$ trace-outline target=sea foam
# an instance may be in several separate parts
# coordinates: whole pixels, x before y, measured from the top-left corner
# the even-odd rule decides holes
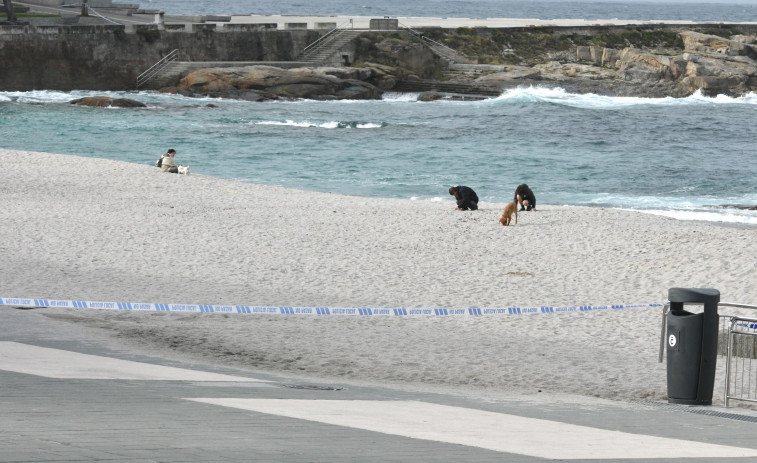
[[[728,213],[710,211],[696,210],[638,210],[640,212],[682,220],[702,221],[713,222],[732,223],[750,225],[757,225],[757,214],[753,211],[746,211],[731,209]]]
[[[667,97],[657,98],[607,96],[590,93],[584,94],[570,93],[559,87],[538,87],[530,86],[506,90],[502,95],[490,101],[495,104],[512,103],[543,102],[587,109],[610,109],[634,106],[659,106],[709,104],[747,104],[752,105],[757,104],[757,94],[751,93],[737,97],[732,97],[724,95],[718,95],[714,97],[705,96],[699,89],[688,97],[680,98]]]
[[[372,129],[384,127],[385,123],[377,123],[353,121],[335,121],[319,122],[301,121],[287,120],[285,121],[263,121],[252,123],[255,125],[282,126],[305,128],[339,129],[347,128],[368,129]]]

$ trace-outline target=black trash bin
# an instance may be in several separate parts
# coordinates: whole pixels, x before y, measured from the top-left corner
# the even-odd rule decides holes
[[[713,393],[717,355],[719,319],[718,315],[719,291],[714,289],[682,288],[670,288],[668,298],[671,307],[667,317],[667,379],[668,401],[672,403],[695,405],[711,405]],[[700,313],[694,313],[684,310],[684,303],[692,303],[703,304],[704,310]]]

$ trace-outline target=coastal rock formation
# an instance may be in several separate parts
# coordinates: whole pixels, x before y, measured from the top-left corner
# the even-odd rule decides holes
[[[411,36],[393,37],[387,37],[382,34],[364,34],[356,40],[356,57],[361,61],[367,63],[371,66],[376,66],[376,62],[393,69],[392,73],[399,69],[410,75],[414,75],[424,79],[429,79],[433,78],[441,73],[442,60],[418,40],[413,40]]]
[[[728,39],[718,36],[689,31],[679,32],[683,45],[683,50],[654,50],[631,47],[620,49],[597,46],[576,46],[574,58],[564,54],[555,56],[557,59],[529,66],[506,66],[505,70],[478,78],[476,82],[482,85],[495,85],[503,88],[528,83],[554,83],[573,91],[651,97],[673,96],[680,97],[690,95],[699,89],[704,95],[713,96],[718,94],[741,95],[757,90],[757,41],[757,37],[739,35]]]
[[[93,97],[84,97],[70,101],[70,104],[73,104],[81,106],[100,107],[115,107],[128,108],[147,107],[144,103],[135,100],[124,98],[115,98],[104,96],[95,96]]]
[[[256,99],[314,97],[320,98],[375,97],[375,91],[368,84],[384,91],[396,89],[397,84],[419,79],[431,81],[462,81],[473,86],[504,89],[520,85],[560,86],[571,92],[631,96],[686,96],[699,89],[707,95],[719,94],[740,95],[757,90],[755,67],[757,60],[757,26],[748,23],[693,25],[665,24],[643,25],[602,25],[579,27],[428,28],[410,33],[399,31],[388,33],[364,32],[344,49],[357,69],[371,69],[372,77],[352,79],[357,83],[333,82],[316,68],[309,71],[319,78],[301,84],[281,85],[269,92],[269,85],[259,81],[249,88],[209,82],[226,79],[206,75],[209,93],[218,84],[218,93],[233,97]],[[24,34],[7,29],[5,40],[0,42],[0,91],[25,91],[42,88],[69,91],[74,89],[133,90],[136,77],[165,56],[167,50],[181,49],[181,60],[191,59],[198,62],[265,61],[290,61],[323,33],[316,30],[252,30],[220,32],[205,28],[189,34],[138,28],[133,34],[116,25],[75,25],[56,29],[32,27]],[[174,88],[186,94],[202,94],[206,91],[199,82],[191,87]],[[457,60],[428,44],[448,47],[468,59]],[[174,80],[160,85],[178,86],[178,73]]]
[[[736,28],[710,30],[718,35],[690,30],[664,28],[653,30],[630,29],[606,30],[599,28],[572,33],[558,29],[541,31],[486,30],[424,31],[436,41],[458,48],[468,56],[478,55],[479,64],[455,63],[435,55],[417,37],[391,36],[376,34],[361,35],[355,43],[354,60],[360,66],[285,69],[267,66],[204,69],[187,75],[174,91],[188,95],[203,95],[260,101],[271,99],[378,99],[384,91],[419,91],[421,101],[432,101],[456,92],[481,96],[523,85],[559,86],[569,92],[642,97],[684,97],[698,91],[708,96],[723,94],[735,96],[757,91],[757,37],[745,34]]]
[[[380,66],[359,68],[302,68],[286,69],[270,66],[247,66],[241,67],[204,69],[193,72],[181,79],[177,92],[182,94],[234,98],[256,101],[284,98],[291,99],[341,100],[346,99],[379,99],[383,93],[381,87],[391,87],[395,78],[388,72],[389,68]]]
[[[748,210],[757,211],[757,205],[753,205],[733,204],[725,204],[720,206],[720,207],[724,208],[735,209]]]

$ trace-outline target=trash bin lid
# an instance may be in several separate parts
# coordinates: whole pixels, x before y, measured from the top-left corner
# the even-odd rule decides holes
[[[718,303],[720,300],[720,294],[719,290],[710,288],[670,288],[668,294],[668,300],[671,302],[685,303],[689,302],[708,303]]]

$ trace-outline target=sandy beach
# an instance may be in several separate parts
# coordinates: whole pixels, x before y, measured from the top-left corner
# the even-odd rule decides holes
[[[504,204],[482,202],[476,212],[457,212],[444,184],[439,186],[440,201],[391,200],[302,191],[233,181],[199,175],[182,176],[163,173],[153,166],[61,155],[0,149],[0,254],[0,296],[107,301],[323,307],[487,308],[664,303],[670,287],[710,287],[720,290],[722,301],[757,304],[754,284],[757,228],[681,221],[636,212],[539,204],[539,212],[521,212],[517,226],[503,227],[498,222]],[[367,382],[476,393],[555,392],[628,400],[665,397],[665,365],[658,363],[660,309],[647,308],[581,313],[485,317],[332,317],[149,313],[36,309],[35,313],[108,331],[123,342],[204,361],[340,382]]]

